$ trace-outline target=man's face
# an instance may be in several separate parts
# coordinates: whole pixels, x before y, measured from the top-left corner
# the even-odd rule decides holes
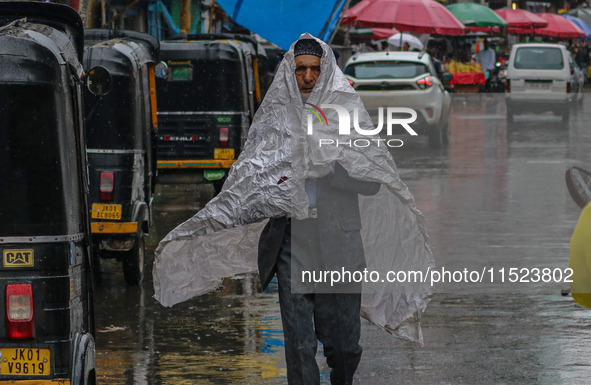
[[[314,55],[297,55],[295,59],[296,70],[295,71],[296,78],[300,93],[307,94],[311,93],[320,74],[320,63],[321,61],[319,57]]]

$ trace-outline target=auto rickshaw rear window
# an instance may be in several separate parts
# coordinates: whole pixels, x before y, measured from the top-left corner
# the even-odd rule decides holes
[[[52,87],[43,85],[22,85],[0,84],[0,181],[0,233],[7,236],[56,234],[62,232],[66,222],[60,154],[58,122],[55,91]]]
[[[242,73],[243,70],[240,61],[215,59],[216,60],[190,60],[191,64],[183,64],[177,65],[169,63],[170,72],[168,78],[161,80],[157,80],[158,111],[240,111],[244,109]]]
[[[112,88],[106,97],[93,95],[86,91],[84,101],[85,103],[87,146],[92,149],[118,149],[135,148],[135,141],[143,140],[141,137],[135,138],[136,132],[129,127],[133,127],[134,111],[132,105],[135,101],[130,99],[130,95],[134,95],[133,83],[133,79],[127,76],[112,76]]]

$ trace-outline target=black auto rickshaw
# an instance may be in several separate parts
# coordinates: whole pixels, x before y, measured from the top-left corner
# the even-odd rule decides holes
[[[150,35],[133,31],[113,30],[90,30],[85,31],[84,69],[89,73],[102,73],[111,84],[103,90],[94,90],[91,84],[84,96],[87,149],[90,171],[90,191],[89,198],[93,249],[100,258],[116,258],[122,261],[124,277],[128,284],[138,284],[142,279],[145,249],[144,238],[148,233],[152,219],[152,205],[156,172],[155,137],[157,128],[155,74],[155,65],[158,58],[159,42]]]
[[[87,180],[81,100],[83,32],[81,17],[70,7],[52,3],[0,2],[0,181],[0,253],[2,257],[0,272],[0,384],[58,384],[87,385],[96,383],[96,364],[95,355],[89,220],[86,203]]]
[[[191,171],[202,173],[205,179],[213,183],[215,192],[219,192],[229,169],[237,158],[246,140],[249,127],[256,109],[261,101],[259,61],[266,58],[265,51],[252,36],[235,34],[198,34],[178,37],[161,42],[161,58],[168,66],[168,77],[157,80],[159,133],[158,138],[158,166],[160,178],[177,171]]]

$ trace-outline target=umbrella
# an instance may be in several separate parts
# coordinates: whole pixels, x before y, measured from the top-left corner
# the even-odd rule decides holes
[[[391,28],[351,28],[349,31],[350,38],[353,40],[380,40],[385,39],[399,32],[395,29]]]
[[[522,9],[518,9],[502,8],[494,11],[508,23],[508,34],[529,34],[533,33],[534,29],[544,27],[548,25],[547,21],[537,15]]]
[[[543,28],[539,28],[535,30],[535,34],[539,36],[546,36],[567,39],[581,37],[585,37],[584,31],[573,22],[557,14],[543,13],[539,13],[538,16],[544,19],[548,22],[548,26]]]
[[[585,35],[586,36],[587,36],[591,35],[591,26],[581,19],[570,15],[561,15],[574,23],[584,31]]]
[[[404,43],[408,43],[410,50],[414,49],[421,50],[423,49],[423,44],[418,38],[414,36],[409,34],[398,33],[391,36],[387,39],[388,43],[396,47],[401,47]]]
[[[474,3],[457,3],[446,6],[446,8],[455,16],[467,27],[498,27],[502,28],[508,26],[508,23],[496,13],[488,7]]]
[[[563,15],[568,15],[576,17],[582,20],[591,26],[591,8],[575,8],[577,9],[572,9],[562,14]]]
[[[364,0],[346,11],[342,21],[342,25],[353,25],[363,27],[395,28],[400,31],[431,34],[454,35],[460,35],[464,33],[464,25],[450,12],[442,5],[433,0]]]

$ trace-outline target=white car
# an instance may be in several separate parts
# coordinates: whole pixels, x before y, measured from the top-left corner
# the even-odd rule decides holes
[[[360,53],[353,56],[347,61],[344,72],[359,95],[375,124],[380,106],[385,111],[387,107],[403,107],[415,110],[417,114],[417,121],[410,126],[419,134],[428,134],[430,148],[438,148],[449,144],[449,117],[451,98],[443,83],[451,79],[451,74],[439,74],[429,54],[424,52],[386,52],[377,52]]]
[[[523,43],[525,44],[514,44],[508,61],[506,93],[507,121],[512,124],[514,115],[519,112],[529,112],[539,114],[550,110],[557,115],[561,115],[563,121],[568,121],[571,104],[582,97],[583,79],[578,75],[571,55],[564,45],[552,43]]]

